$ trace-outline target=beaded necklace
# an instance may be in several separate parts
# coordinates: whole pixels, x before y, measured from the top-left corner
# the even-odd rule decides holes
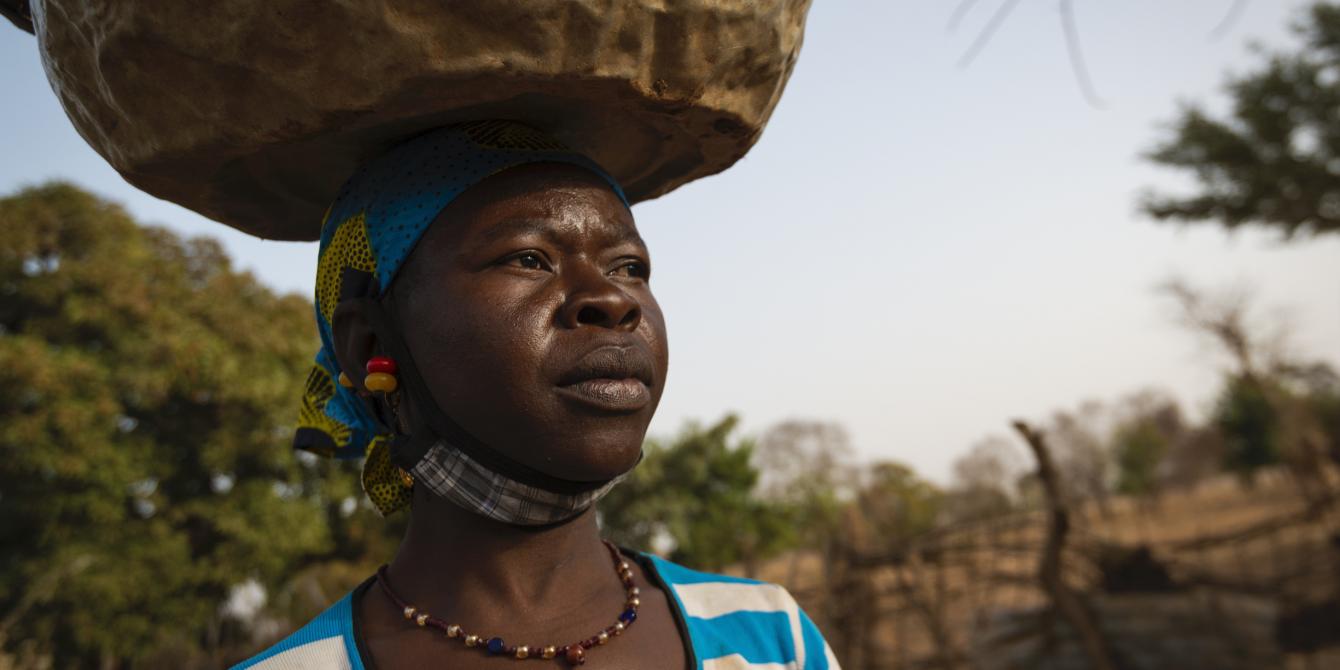
[[[384,592],[400,609],[405,619],[414,621],[418,626],[434,628],[446,634],[448,638],[461,640],[466,647],[483,649],[489,655],[506,655],[518,659],[554,659],[560,655],[571,666],[585,664],[586,651],[596,646],[607,644],[612,637],[620,635],[636,621],[640,590],[634,584],[631,565],[620,556],[616,547],[608,541],[601,540],[611,554],[614,565],[626,592],[625,608],[618,617],[615,623],[589,638],[563,646],[549,645],[509,645],[502,638],[467,633],[460,625],[448,623],[414,607],[402,599],[391,589],[384,564],[377,572],[377,580]]]

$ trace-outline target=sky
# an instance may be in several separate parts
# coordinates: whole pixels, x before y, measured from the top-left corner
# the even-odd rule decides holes
[[[817,0],[810,13],[801,58],[761,141],[735,168],[633,208],[655,266],[652,284],[668,320],[671,373],[651,434],[669,437],[688,420],[711,421],[736,411],[750,436],[790,418],[843,424],[860,458],[904,461],[934,481],[949,482],[953,460],[986,435],[1007,433],[1011,418],[1044,419],[1054,411],[1152,388],[1174,395],[1194,417],[1207,411],[1225,363],[1207,343],[1182,331],[1153,287],[1174,274],[1206,287],[1250,287],[1261,328],[1284,327],[1294,351],[1340,366],[1340,237],[1283,241],[1275,233],[1153,223],[1135,206],[1143,190],[1186,191],[1192,182],[1140,159],[1185,101],[1225,109],[1221,86],[1226,72],[1246,72],[1257,62],[1247,43],[1282,49],[1292,43],[1286,25],[1306,3],[1294,0],[1255,0],[1217,39],[1212,36],[1234,0],[1075,2],[1075,14],[1090,74],[1103,106],[1089,105],[1071,73],[1056,0],[1026,0],[967,67],[958,65],[998,3],[977,1],[954,32],[947,27],[958,3],[948,0]],[[237,263],[277,290],[312,294],[316,245],[257,240],[130,187],[76,134],[44,79],[33,36],[0,24],[0,194],[49,179],[66,179],[123,204],[139,220],[221,239]]]

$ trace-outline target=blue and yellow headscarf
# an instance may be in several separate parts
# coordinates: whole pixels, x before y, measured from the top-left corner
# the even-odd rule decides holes
[[[322,223],[316,285],[315,313],[322,345],[305,386],[294,444],[296,448],[342,459],[367,458],[364,468],[364,487],[384,514],[403,505],[405,493],[382,489],[398,481],[386,452],[389,438],[353,391],[337,384],[341,370],[333,351],[331,318],[342,294],[342,282],[349,269],[372,276],[371,292],[375,297],[384,293],[420,238],[442,209],[473,185],[508,168],[531,163],[554,162],[572,164],[585,168],[604,178],[627,205],[627,200],[617,182],[594,162],[530,127],[507,121],[481,121],[448,127],[416,137],[366,164],[344,185]]]

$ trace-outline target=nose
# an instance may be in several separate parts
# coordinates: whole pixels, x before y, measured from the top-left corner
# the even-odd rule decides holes
[[[642,316],[640,304],[619,286],[603,275],[592,272],[597,276],[584,278],[580,286],[575,286],[560,311],[560,322],[568,328],[576,329],[585,326],[604,328],[630,333],[639,326]]]

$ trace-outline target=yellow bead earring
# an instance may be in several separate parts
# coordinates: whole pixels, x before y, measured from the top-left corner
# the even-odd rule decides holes
[[[374,356],[366,364],[367,375],[364,380],[364,386],[368,391],[375,392],[390,393],[396,390],[398,383],[395,375],[398,369],[394,360],[384,356]]]

